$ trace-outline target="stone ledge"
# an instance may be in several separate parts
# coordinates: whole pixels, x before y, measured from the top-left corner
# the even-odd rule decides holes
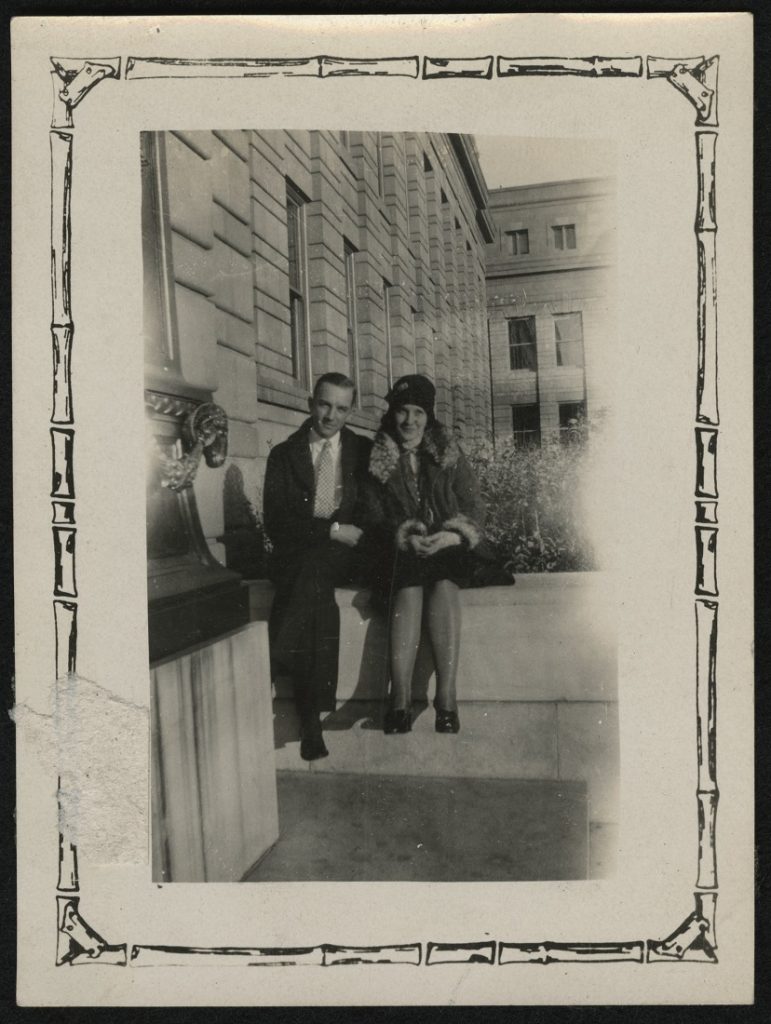
[[[616,701],[617,695],[615,608],[612,577],[601,573],[571,573],[567,574],[537,574],[519,577],[515,586],[463,590],[460,595],[464,611],[458,687],[459,699],[498,701]],[[372,610],[369,590],[339,589],[335,594],[342,613],[338,699],[382,699],[387,689],[387,634],[385,618]],[[414,680],[414,697],[419,700],[432,695],[433,659],[428,638],[424,636],[418,656]],[[266,580],[246,583],[250,592],[250,617],[255,620],[266,620],[272,603],[272,586]],[[290,696],[292,690],[281,680],[277,681],[277,696]]]
[[[598,572],[575,572],[571,573],[542,573],[524,574],[517,576],[516,585],[465,589],[460,592],[462,606],[496,607],[527,604],[564,603],[573,600],[577,591],[589,595],[600,604],[612,604],[614,583],[611,574]],[[244,580],[243,584],[250,588],[251,604],[259,619],[268,613],[272,602],[273,586],[269,580]],[[370,608],[371,591],[364,587],[345,587],[336,589],[336,599],[340,609],[352,607],[365,611]]]

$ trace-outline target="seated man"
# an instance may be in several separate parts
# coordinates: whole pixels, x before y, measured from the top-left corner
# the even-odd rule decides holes
[[[360,481],[366,469],[371,441],[344,427],[355,400],[355,383],[341,373],[328,373],[319,378],[309,402],[310,418],[288,439],[270,450],[264,486],[264,528],[273,545],[270,574],[276,589],[269,624],[273,671],[292,676],[301,729],[301,756],[308,761],[328,755],[322,734],[320,711],[334,710],[338,667],[340,617],[334,594],[335,586],[354,579],[361,530],[352,522]]]

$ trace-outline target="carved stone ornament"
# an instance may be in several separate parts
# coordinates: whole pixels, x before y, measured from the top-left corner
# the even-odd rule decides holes
[[[182,428],[182,443],[188,449],[182,457],[176,458],[163,451],[156,441],[156,448],[162,471],[162,486],[176,492],[191,487],[197,473],[202,454],[207,466],[215,469],[223,464],[227,456],[228,430],[227,414],[221,407],[213,403],[203,403],[195,408],[187,417]]]

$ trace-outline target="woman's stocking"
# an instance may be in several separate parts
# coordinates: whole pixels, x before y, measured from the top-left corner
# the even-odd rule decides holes
[[[434,585],[428,601],[428,625],[437,676],[435,707],[440,710],[453,711],[457,709],[456,682],[460,645],[461,611],[458,586],[449,580],[441,580]]]
[[[409,709],[411,702],[411,682],[420,639],[423,599],[423,588],[419,586],[399,589],[393,600],[390,625],[390,656],[392,699],[392,706],[396,709]]]

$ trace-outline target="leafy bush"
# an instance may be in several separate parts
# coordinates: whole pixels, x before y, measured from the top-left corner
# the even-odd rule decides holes
[[[482,441],[466,447],[467,455],[480,483],[487,509],[486,532],[502,561],[516,573],[585,571],[596,568],[592,547],[581,522],[579,497],[588,462],[589,442],[586,429],[580,425],[566,445],[557,439],[545,439],[540,447],[518,445],[513,438],[496,442]]]

